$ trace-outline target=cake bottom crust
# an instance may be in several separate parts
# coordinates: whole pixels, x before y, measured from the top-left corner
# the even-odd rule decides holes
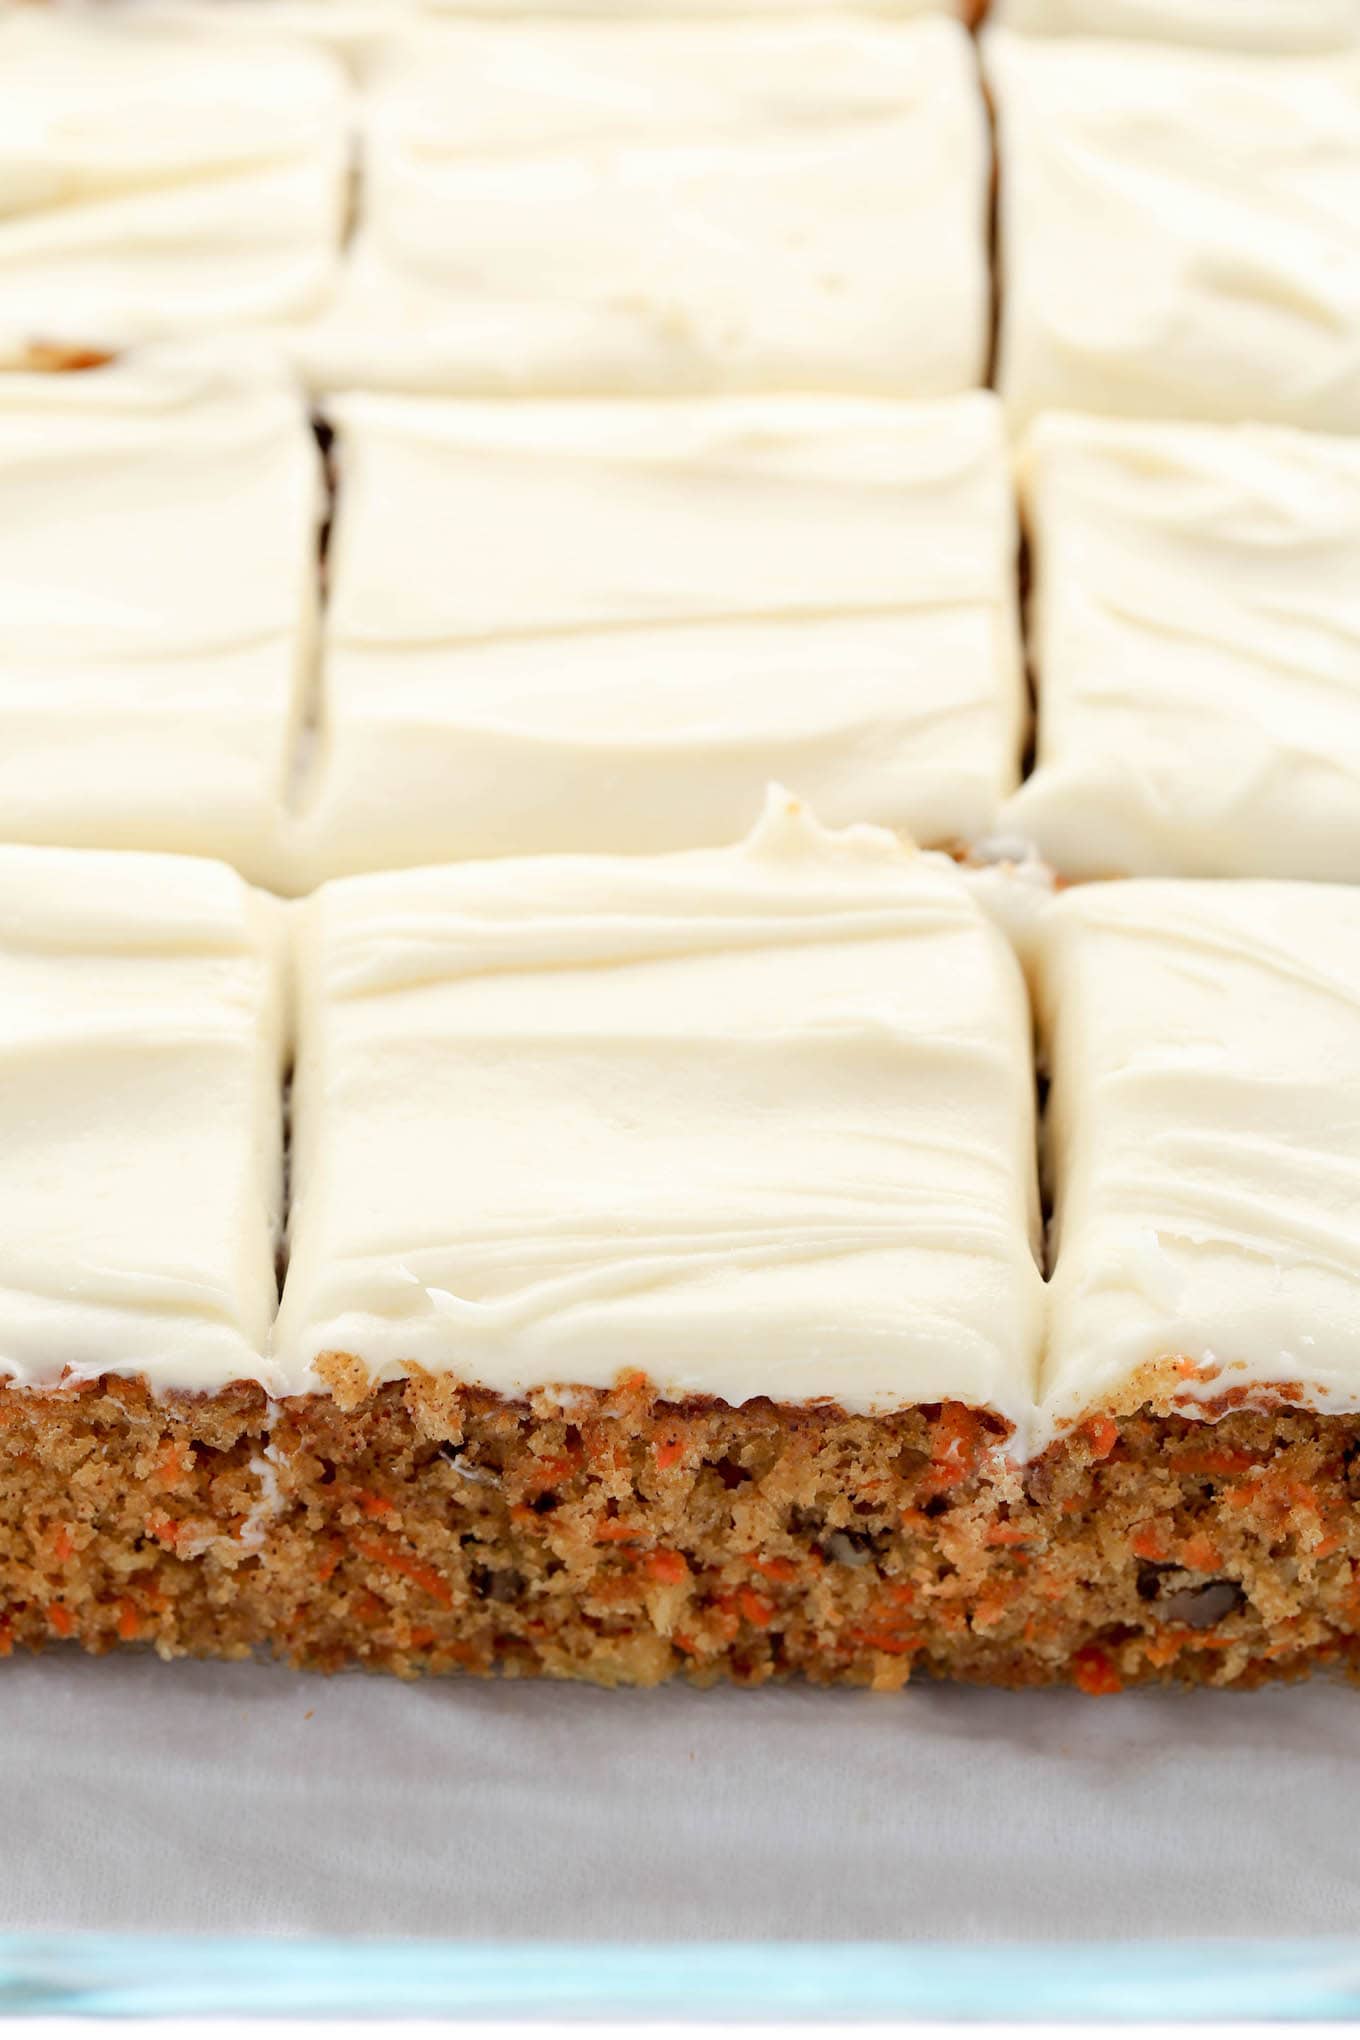
[[[332,1671],[351,1663],[405,1675],[461,1671],[649,1685],[673,1676],[754,1684],[782,1675],[893,1690],[915,1673],[1013,1687],[1069,1682],[1094,1695],[1153,1680],[1248,1685],[1360,1659],[1360,1418],[1241,1408],[1210,1422],[1150,1410],[1093,1418],[1024,1467],[1008,1463],[1000,1420],[948,1402],[872,1419],[829,1408],[660,1404],[639,1376],[610,1392],[572,1391],[515,1402],[428,1376],[369,1391],[338,1370],[335,1393],[273,1403],[252,1383],[209,1396],[153,1395],[143,1382],[114,1378],[45,1392],[0,1387],[0,1654],[68,1639],[96,1652],[142,1643],[167,1657],[277,1655],[296,1667]]]

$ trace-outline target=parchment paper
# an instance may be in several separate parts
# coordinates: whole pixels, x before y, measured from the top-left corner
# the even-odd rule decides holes
[[[2,1928],[626,1939],[762,1937],[921,1939],[1301,1935],[1360,1931],[1360,1694],[1325,1683],[1260,1695],[1010,1696],[923,1685],[894,1697],[788,1689],[603,1694],[565,1686],[304,1678],[261,1666],[167,1665],[141,1655],[92,1662],[65,1654],[0,1664],[0,1924]]]

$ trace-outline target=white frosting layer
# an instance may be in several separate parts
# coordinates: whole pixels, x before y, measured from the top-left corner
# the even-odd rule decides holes
[[[0,14],[0,360],[21,358],[32,342],[114,347],[149,338],[274,322],[313,313],[333,282],[343,217],[349,144],[344,73],[323,50],[271,40],[195,34],[191,27],[140,18],[135,7],[76,9],[14,7]]]
[[[1286,52],[1338,49],[1360,41],[1360,0],[991,0],[989,19],[1023,32],[1080,35],[1100,34],[1246,50]]]
[[[1028,1013],[1016,962],[951,865],[906,851],[877,829],[824,834],[786,797],[773,796],[763,824],[743,847],[664,858],[523,860],[354,879],[327,886],[301,909],[300,1042],[295,1087],[291,1259],[278,1331],[276,1370],[292,1392],[317,1386],[313,1362],[328,1350],[354,1353],[381,1379],[420,1365],[512,1393],[545,1383],[609,1386],[622,1370],[643,1369],[667,1396],[827,1398],[859,1411],[951,1397],[1027,1419],[1040,1337]]]
[[[275,1306],[275,1243],[281,1195],[279,1090],[282,1066],[282,910],[223,867],[198,860],[108,855],[0,846],[0,1373],[41,1386],[111,1372],[145,1375],[156,1387],[219,1387],[235,1378],[259,1378]]]
[[[1336,431],[1360,431],[1360,51],[1287,59],[1081,40],[1028,39],[994,29],[985,41],[987,69],[998,108],[1001,162],[1002,320],[999,373],[1001,391],[1017,422],[1055,406],[1114,414],[1230,421],[1246,417]]]
[[[1031,839],[1048,861],[1072,878],[1152,873],[1360,880],[1360,442],[1265,427],[1159,426],[1048,415],[1030,433],[1020,466],[1035,568],[1030,640],[1040,697],[1038,770],[1006,806],[1004,825]]]
[[[438,24],[405,36],[370,98],[361,225],[334,309],[302,346],[311,373],[323,383],[493,394],[798,389],[933,397],[979,384],[985,367],[989,297],[986,250],[989,143],[970,39],[947,18],[899,24],[807,18],[790,21]]]
[[[1186,1361],[1184,1400],[1294,1383],[1322,1407],[1360,1407],[1360,893],[1348,887],[1137,881],[1069,890],[1047,912],[1038,982],[1052,1078],[1047,1121],[1048,1168],[1055,1190],[1056,1264],[1050,1299],[1050,1347],[1044,1391],[1049,1418],[1061,1418],[1128,1393],[1138,1368],[1157,1361]]]
[[[206,354],[153,350],[122,365],[77,374],[0,376],[0,840],[219,854],[262,882],[277,880],[284,797],[312,639],[321,479],[316,447],[295,393],[245,361],[238,370]]]
[[[631,21],[641,16],[738,18],[767,16],[777,18],[800,14],[906,17],[945,14],[967,14],[970,6],[962,0],[414,0],[426,13],[437,16],[491,17],[532,15],[547,18],[592,17]]]
[[[204,38],[212,36],[236,42],[275,42],[319,48],[338,60],[350,77],[361,83],[384,54],[394,34],[409,17],[418,0],[131,0],[144,20]],[[105,8],[110,0],[62,0],[65,7]]]
[[[653,851],[731,841],[746,824],[775,768],[833,825],[869,818],[928,842],[965,841],[991,828],[1000,799],[1016,783],[1025,709],[1014,595],[1016,532],[999,406],[979,393],[930,405],[815,399],[502,406],[361,397],[337,403],[340,509],[333,543],[322,743],[298,847],[305,877],[457,858],[559,850]]]

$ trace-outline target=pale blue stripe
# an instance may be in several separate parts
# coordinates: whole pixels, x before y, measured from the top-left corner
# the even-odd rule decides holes
[[[0,1935],[0,2014],[168,2015],[455,2016],[841,2017],[1344,2020],[1360,2018],[1360,1940],[1283,1943],[1138,1943],[1000,1947],[891,1944],[602,1944],[393,1942]]]

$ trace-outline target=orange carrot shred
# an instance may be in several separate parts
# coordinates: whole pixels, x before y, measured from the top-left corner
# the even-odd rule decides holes
[[[891,1655],[908,1655],[920,1649],[920,1638],[890,1631],[858,1629],[849,1632],[850,1641],[860,1647]]]
[[[1105,1697],[1123,1691],[1123,1682],[1113,1662],[1107,1654],[1096,1645],[1087,1645],[1077,1652],[1072,1661],[1073,1679],[1082,1692],[1093,1697]]]
[[[763,1628],[769,1625],[776,1611],[774,1603],[766,1597],[749,1588],[740,1588],[736,1596],[737,1605],[744,1617],[754,1625]]]
[[[749,1562],[754,1569],[765,1577],[777,1583],[791,1583],[798,1578],[798,1566],[792,1559],[778,1556],[767,1557],[754,1553],[749,1555]]]
[[[49,1624],[59,1638],[68,1638],[74,1633],[75,1621],[71,1611],[58,1602],[47,1607],[46,1613]]]
[[[1093,1458],[1099,1460],[1107,1458],[1114,1449],[1119,1437],[1118,1426],[1112,1416],[1099,1415],[1089,1418],[1081,1427],[1090,1445]]]
[[[1180,1550],[1181,1561],[1187,1569],[1205,1573],[1218,1572],[1223,1562],[1220,1552],[1209,1537],[1203,1533],[1196,1533],[1183,1541]]]
[[[625,1543],[641,1541],[645,1534],[640,1526],[615,1518],[603,1517],[597,1522],[595,1533],[596,1541]]]
[[[682,1585],[689,1578],[689,1566],[683,1554],[676,1550],[664,1549],[649,1554],[645,1562],[645,1570],[653,1578],[662,1584],[671,1585]]]
[[[685,1448],[682,1440],[675,1438],[658,1441],[654,1448],[655,1462],[659,1470],[664,1471],[678,1463],[683,1457]]]
[[[448,1583],[438,1571],[388,1538],[367,1537],[355,1539],[356,1548],[373,1563],[381,1565],[409,1579],[445,1607],[453,1606],[453,1595]]]

